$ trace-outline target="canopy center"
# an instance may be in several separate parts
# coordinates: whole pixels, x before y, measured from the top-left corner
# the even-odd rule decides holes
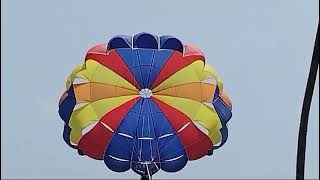
[[[142,98],[150,98],[152,95],[152,91],[150,89],[146,88],[144,89],[142,89],[139,93]]]

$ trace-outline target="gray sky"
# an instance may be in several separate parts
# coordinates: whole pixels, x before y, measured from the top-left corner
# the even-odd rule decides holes
[[[131,1],[116,0],[112,1],[77,1],[3,0],[1,4],[1,83],[2,87],[1,92],[1,178],[138,178],[131,170],[121,174],[109,171],[103,162],[80,156],[63,142],[62,136],[63,124],[57,113],[59,99],[64,90],[65,80],[75,65],[83,61],[86,50],[95,44],[105,42],[115,35],[122,34],[133,35],[142,31],[154,33],[158,35],[175,35],[185,43],[191,44],[203,50],[208,63],[215,67],[222,78],[226,92],[233,102],[233,117],[229,123],[230,136],[228,142],[212,156],[189,162],[184,169],[176,173],[158,172],[153,178],[295,178],[295,168],[298,130],[304,92],[311,59],[319,9],[319,0],[255,0],[215,1],[211,0],[201,1],[174,1],[170,0],[152,1],[135,0]],[[310,116],[306,161],[306,178],[319,178],[319,85],[317,80]]]

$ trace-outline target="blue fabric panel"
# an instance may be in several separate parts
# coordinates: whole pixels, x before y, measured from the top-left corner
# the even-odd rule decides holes
[[[217,98],[218,98],[220,92],[219,87],[220,86],[216,86],[215,92],[214,93],[213,100]]]
[[[135,78],[140,86],[141,87],[143,87],[143,79],[141,71],[141,69],[138,65],[138,67],[130,68],[130,69],[132,73],[135,77]]]
[[[129,111],[126,116],[122,121],[117,130],[117,132],[124,133],[129,135],[133,137],[136,135],[136,129],[139,117],[139,114],[135,113],[136,112]]]
[[[151,49],[139,49],[137,50],[138,54],[141,71],[143,82],[143,87],[141,88],[148,88],[148,83],[150,75],[151,67],[154,55],[157,50]]]
[[[130,162],[128,161],[121,161],[114,159],[107,155],[107,156],[104,157],[104,161],[107,167],[113,171],[118,172],[124,172],[130,169]]]
[[[143,84],[143,80],[140,67],[139,67],[140,65],[138,57],[138,51],[137,49],[121,48],[119,49],[117,49],[117,51],[120,56],[126,64],[137,81],[140,86],[141,88]]]
[[[130,110],[129,112],[134,112],[138,114],[139,114],[141,110],[141,107],[143,100],[142,98],[138,100]]]
[[[175,172],[181,170],[186,164],[188,160],[184,147],[182,143],[175,132],[169,121],[161,111],[152,99],[150,99],[149,104],[152,114],[154,125],[155,133],[157,137],[159,137],[163,135],[172,133],[174,134],[157,140],[161,164],[161,169],[168,172]],[[163,161],[168,160],[179,156],[182,155],[184,156],[180,158],[179,159],[168,162]]]
[[[157,50],[151,49],[137,49],[139,61],[140,63],[140,65],[152,65],[152,63],[154,55],[155,54]]]
[[[148,173],[146,171],[146,166],[148,166],[150,173],[152,174],[158,171],[160,167],[159,161],[160,161],[158,154],[157,138],[156,137],[155,132],[154,121],[151,114],[152,114],[150,104],[150,99],[144,99],[141,110],[140,114],[139,121],[137,128],[137,132],[136,136],[135,147],[134,149],[136,150],[133,155],[132,169],[136,172],[140,174]],[[151,162],[152,160],[152,163],[147,165],[145,164],[143,163]],[[140,138],[153,138],[151,139],[138,139]]]
[[[152,99],[150,99],[149,103],[151,114],[152,112],[152,119],[154,124],[154,128],[156,137],[160,137],[167,134],[174,133],[175,133],[173,128],[170,123],[165,116],[160,110],[156,104]]]
[[[138,141],[136,137],[135,137],[134,141],[134,145],[132,155],[132,160],[131,164],[132,166],[132,170],[136,171],[134,172],[140,172],[138,171],[145,172],[144,167],[141,163],[141,151],[139,151],[139,146],[140,146]]]
[[[161,169],[168,172],[175,172],[181,170],[186,164],[188,160],[186,153],[182,144],[178,138],[177,135],[174,135],[159,139],[158,143],[159,143],[160,156],[161,164]],[[169,160],[180,156],[183,155],[181,158],[167,162],[164,160]]]
[[[152,159],[152,152],[151,141],[153,140],[138,140],[139,146],[140,144],[139,151],[141,148],[141,153],[140,157],[142,162],[151,161]]]
[[[108,50],[119,48],[130,48],[132,47],[131,43],[132,45],[132,37],[127,35],[118,35],[120,36],[116,36],[111,39],[110,40],[108,43]]]
[[[68,96],[65,98],[59,106],[59,114],[61,118],[65,123],[66,124],[70,123],[69,122],[70,117],[73,111],[74,107],[76,104],[76,99],[74,93],[73,86],[70,86],[70,87],[67,91]]]
[[[144,101],[142,104],[141,112],[137,128],[137,136],[138,142],[137,146],[138,152],[142,152],[140,156],[141,161],[151,161],[153,156],[152,152],[156,152],[157,147],[155,143],[156,139],[150,110],[149,103],[148,104],[149,99],[144,99]],[[146,139],[138,139],[141,138],[153,138],[152,140]]]
[[[152,115],[152,119],[154,124],[155,133],[156,137],[160,137],[167,134],[174,133],[176,132],[174,130],[170,123],[166,117],[160,110],[156,104],[152,99],[150,99],[149,104]],[[160,149],[160,146],[159,147]]]
[[[131,159],[132,149],[133,143],[133,139],[115,133],[108,145],[105,154],[105,156],[111,155],[118,158],[129,160]]]
[[[213,150],[217,149],[223,146],[226,142],[228,138],[228,133],[227,124],[230,119],[231,119],[232,115],[231,109],[227,106],[223,100],[219,96],[214,99],[213,103],[212,103],[218,115],[222,125],[222,127],[220,130],[221,136],[222,134],[222,139],[220,145],[216,146],[212,146],[214,147],[210,150],[209,149],[208,155],[212,155],[213,154]]]
[[[218,98],[213,101],[213,105],[222,123],[226,123],[227,122],[231,119],[232,115],[231,109],[229,109],[229,108],[219,96]]]
[[[162,162],[161,165],[161,169],[167,172],[176,172],[184,168],[188,161],[188,158],[185,154],[184,156],[176,160],[175,160],[168,162]]]
[[[138,58],[137,51],[136,49],[126,48],[120,48],[116,49],[117,52],[129,68],[129,69],[135,67],[139,66],[139,62]]]
[[[142,99],[141,107],[140,112],[140,114],[145,115],[151,115],[151,113],[149,105],[149,99]]]
[[[151,123],[150,125],[151,115],[141,114],[139,118],[139,120],[137,130],[137,136],[138,138],[143,137],[152,137],[153,134],[151,134],[153,131],[154,133],[154,131],[150,129],[154,127],[153,126]]]
[[[219,146],[213,146],[208,152],[208,154],[209,156],[213,154],[213,150],[217,149],[221,147],[226,143],[228,136],[227,122],[231,119],[232,114],[231,111],[224,102],[219,96],[219,92],[220,92],[218,85],[214,93],[213,101],[212,103],[218,115],[222,125],[222,127],[220,130],[221,136],[222,134],[222,139]]]
[[[63,136],[63,138],[67,145],[68,145],[72,148],[77,149],[77,146],[71,144],[70,139],[71,128],[67,125],[64,125]]]
[[[134,137],[136,136],[136,130],[139,117],[139,111],[140,113],[142,99],[140,99],[140,100],[136,102],[132,108],[129,111],[120,124],[111,140],[107,146],[106,149],[104,156],[104,160],[106,165],[112,170],[119,172],[125,171],[129,169],[130,169],[130,163],[132,155],[133,147],[135,140],[132,138],[123,136],[118,134],[119,133],[123,133],[131,136]],[[121,161],[113,159],[108,155],[122,159],[129,160],[128,162]]]
[[[172,55],[174,51],[165,49],[161,49],[159,50],[154,54],[154,58],[153,63],[152,65],[160,69],[162,69],[163,66]]]
[[[148,87],[150,88],[152,84],[160,72],[164,65],[171,56],[172,56],[173,52],[172,50],[165,50],[161,49],[155,53],[154,56],[150,73],[147,86]]]
[[[104,160],[107,166],[114,171],[121,172],[127,170],[131,163],[132,170],[140,174],[144,174],[147,172],[146,167],[148,166],[150,173],[152,174],[158,171],[161,165],[163,170],[170,172],[174,172],[179,170],[184,167],[188,159],[183,146],[176,134],[159,139],[158,137],[165,134],[174,133],[174,131],[171,125],[164,115],[157,106],[153,100],[148,98],[149,99],[140,99],[130,110],[119,126],[115,134],[106,149]],[[128,160],[128,162],[121,161],[110,158],[110,155],[117,158]],[[164,161],[170,159],[180,156],[183,155],[181,158],[167,162]],[[118,132],[124,133],[133,137],[133,138],[123,136],[118,134]]]
[[[143,67],[141,64],[140,68],[142,77],[142,88],[150,88],[148,87],[148,83],[150,76],[151,66],[147,65],[143,65]]]
[[[120,49],[116,49],[118,53],[123,60],[129,68],[132,73],[141,87],[144,88],[150,88],[150,87],[157,76],[161,70],[161,69],[165,63],[171,56],[173,52],[172,50],[165,50],[143,49],[120,48],[118,48]]]
[[[150,89],[153,82],[154,82],[160,71],[160,69],[152,66],[150,72],[149,76],[148,83],[147,87]]]
[[[158,113],[162,113],[158,106],[156,104],[151,98],[148,102],[149,103],[150,111],[152,114]],[[157,121],[157,119],[154,119],[154,121]]]
[[[185,154],[184,147],[180,140],[176,134],[169,136],[159,139],[158,142],[160,152],[160,156],[161,160],[162,161],[174,158],[180,155]]]
[[[158,37],[152,34],[141,32],[143,33],[136,34],[133,38],[133,44],[134,48],[143,48],[154,49],[158,49]]]
[[[154,120],[155,132],[156,136],[159,137],[160,137],[167,134],[174,133],[174,130],[170,123],[168,121],[163,113],[155,113],[157,114],[152,114],[152,119]]]
[[[172,36],[161,36],[160,39],[160,48],[163,49],[170,49],[178,51],[182,53],[183,53],[183,46],[181,42],[181,41],[176,38]]]

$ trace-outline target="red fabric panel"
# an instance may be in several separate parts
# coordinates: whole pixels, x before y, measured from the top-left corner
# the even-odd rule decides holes
[[[90,49],[86,55],[85,60],[91,59],[95,60],[106,67],[110,69],[125,79],[133,85],[139,89],[140,89],[140,87],[135,78],[127,66],[118,53],[114,49],[109,51],[107,54],[106,51],[105,45],[98,45]]]
[[[113,132],[112,132],[104,126],[101,122],[105,123],[115,131],[120,124],[121,122],[129,111],[138,100],[140,98],[136,98],[134,99],[129,101],[114,109],[103,116],[100,121],[96,124],[94,128],[93,128],[81,138],[78,144],[78,148],[85,154],[92,158],[99,160],[102,160],[105,149],[107,145],[111,139],[113,135]]]
[[[184,47],[184,53],[183,57],[180,52],[176,51],[173,54],[167,61],[160,71],[160,72],[155,80],[152,85],[151,88],[152,89],[159,85],[161,83],[175,73],[185,67],[197,60],[201,60],[205,61],[205,59],[201,51],[188,45]]]
[[[78,144],[78,148],[85,154],[93,159],[102,160],[103,158],[104,151],[113,134],[112,132],[105,127],[104,126],[101,122],[98,122],[94,128],[92,129],[81,138]]]
[[[122,120],[129,111],[133,106],[141,97],[137,97],[137,98],[131,100],[125,103],[113,110],[103,116],[100,121],[104,122],[106,124],[114,130],[117,129],[120,124]]]
[[[106,54],[107,52],[107,45],[105,44],[99,44],[94,46],[88,50],[87,54],[92,53],[97,53]],[[86,57],[85,59],[87,59]]]
[[[179,138],[183,144],[189,159],[189,160],[193,160],[198,159],[206,155],[207,155],[208,151],[213,145],[213,144],[208,136],[198,129],[193,123],[189,117],[182,112],[167,104],[156,98],[152,97],[152,98],[160,109],[164,114],[167,118],[177,133]],[[188,123],[189,122],[191,122],[187,127],[178,133],[179,129],[184,125]]]
[[[160,100],[154,97],[151,97],[160,109],[170,122],[170,123],[175,130],[176,132],[186,124],[189,122],[190,122],[190,118],[183,113],[179,111],[173,107],[172,107]]]
[[[190,123],[187,127],[178,134],[180,139],[182,140],[185,146],[185,149],[188,155],[190,161],[191,160],[195,160],[200,158],[208,154],[208,150],[212,147],[213,147],[213,144],[209,137],[201,131],[192,123]]]
[[[194,58],[204,60],[204,55],[201,51],[201,50],[194,47],[190,45],[185,45],[184,48],[184,58]]]

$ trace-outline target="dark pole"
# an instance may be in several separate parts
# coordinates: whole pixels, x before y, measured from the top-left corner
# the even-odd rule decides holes
[[[314,88],[318,69],[319,63],[319,24],[318,22],[318,26],[315,43],[312,60],[307,83],[303,104],[300,122],[300,125],[298,139],[297,159],[296,170],[296,180],[304,180],[305,160],[306,143],[307,133],[308,119]]]

